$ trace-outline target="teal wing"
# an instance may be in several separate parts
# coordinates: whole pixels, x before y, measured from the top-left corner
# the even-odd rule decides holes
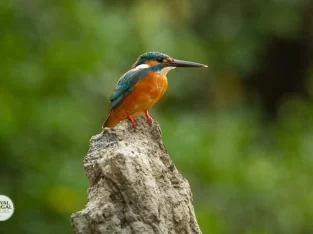
[[[120,104],[123,99],[132,91],[138,81],[145,76],[146,71],[143,69],[139,70],[132,70],[124,74],[120,79],[117,84],[116,88],[110,98],[110,109],[116,108],[115,107],[119,104]]]

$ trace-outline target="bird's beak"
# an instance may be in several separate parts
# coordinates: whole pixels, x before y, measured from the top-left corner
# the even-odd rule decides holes
[[[203,64],[187,61],[182,60],[174,59],[173,60],[166,63],[164,64],[168,67],[201,67],[205,68],[208,66]]]

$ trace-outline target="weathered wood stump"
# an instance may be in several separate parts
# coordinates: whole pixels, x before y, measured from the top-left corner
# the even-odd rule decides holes
[[[159,125],[155,122],[151,127],[146,121],[144,117],[136,117],[137,125],[134,129],[128,121],[124,121],[111,129],[106,128],[101,134],[92,137],[89,151],[84,161],[85,170],[90,182],[90,187],[88,191],[88,203],[84,209],[72,215],[71,220],[74,234],[182,234],[195,234],[201,233],[196,219],[192,202],[192,195],[189,184],[178,171],[168,154],[161,137],[161,131]]]

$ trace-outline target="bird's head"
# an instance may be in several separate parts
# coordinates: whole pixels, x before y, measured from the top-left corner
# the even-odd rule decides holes
[[[168,71],[177,67],[207,67],[206,65],[198,63],[187,61],[175,59],[165,54],[157,52],[149,52],[140,56],[137,60],[133,65],[132,68],[135,68],[141,65],[145,65],[151,67],[152,70],[158,71],[166,75]]]

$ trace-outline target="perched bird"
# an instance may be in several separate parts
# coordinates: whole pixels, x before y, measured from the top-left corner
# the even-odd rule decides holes
[[[103,127],[112,127],[121,121],[128,118],[134,127],[136,123],[133,116],[144,113],[149,123],[152,124],[152,118],[149,116],[148,111],[154,104],[158,102],[165,92],[168,86],[168,82],[166,76],[169,71],[177,67],[208,67],[205,65],[193,62],[174,59],[165,54],[157,52],[149,52],[140,56],[128,72],[127,72],[120,78],[114,91],[110,98],[110,110],[107,119],[103,125]]]

